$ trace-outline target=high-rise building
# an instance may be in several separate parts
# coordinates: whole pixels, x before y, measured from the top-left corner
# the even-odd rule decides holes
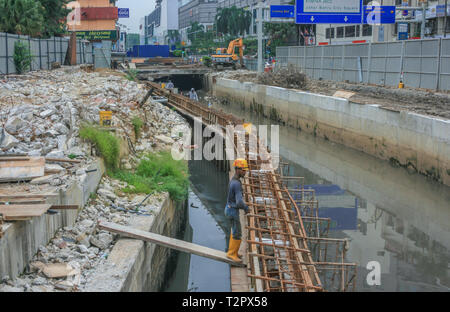
[[[155,9],[148,15],[141,19],[140,27],[140,31],[141,39],[140,37],[141,44],[170,44],[170,31],[178,31],[178,0],[157,0]]]
[[[192,0],[179,7],[178,13],[179,19],[179,29],[181,36],[184,41],[187,41],[187,31],[191,25],[191,23],[197,22],[204,26],[205,31],[213,28],[214,23],[216,14],[217,4],[217,0]]]

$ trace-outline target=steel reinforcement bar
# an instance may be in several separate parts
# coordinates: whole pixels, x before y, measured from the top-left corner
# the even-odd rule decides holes
[[[302,185],[301,190],[289,188],[289,181],[299,180],[303,185],[303,177],[287,177],[277,173],[272,164],[272,155],[260,143],[253,131],[235,131],[232,139],[235,151],[245,151],[245,156],[249,163],[249,173],[244,179],[243,187],[245,199],[250,209],[250,213],[246,215],[247,242],[248,246],[247,260],[249,272],[248,274],[256,291],[325,291],[319,276],[322,271],[334,268],[333,282],[336,274],[342,274],[335,279],[339,281],[340,289],[345,291],[354,276],[349,277],[349,268],[356,265],[344,263],[344,254],[339,257],[340,262],[327,262],[327,249],[321,249],[320,245],[324,243],[328,244],[335,243],[344,245],[345,240],[337,239],[328,239],[323,237],[324,230],[320,230],[319,226],[330,219],[319,218],[317,213],[318,205],[315,197],[314,190],[305,190]],[[234,116],[215,109],[205,107],[200,103],[166,89],[155,83],[147,83],[153,94],[167,98],[168,104],[181,112],[186,113],[193,117],[202,118],[202,122],[208,125],[220,125],[223,129],[229,125],[242,125],[244,121]],[[310,250],[319,244],[319,257]],[[256,155],[248,151],[259,151]],[[328,233],[329,222],[325,232]],[[291,191],[296,195],[294,200]],[[282,167],[287,164],[280,163]]]

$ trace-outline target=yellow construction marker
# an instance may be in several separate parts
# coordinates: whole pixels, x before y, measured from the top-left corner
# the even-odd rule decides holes
[[[111,126],[112,124],[112,111],[100,111],[100,125],[103,126]]]

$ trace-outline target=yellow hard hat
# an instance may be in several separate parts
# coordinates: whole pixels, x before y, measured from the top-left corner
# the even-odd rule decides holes
[[[252,128],[252,123],[245,123],[244,122],[243,127],[246,132],[246,133],[251,134]]]
[[[246,160],[242,158],[239,158],[234,161],[233,165],[235,168],[239,168],[243,170],[247,170],[249,169],[248,165],[247,160]]]

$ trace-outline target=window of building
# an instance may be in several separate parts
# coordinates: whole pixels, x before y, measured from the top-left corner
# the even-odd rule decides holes
[[[335,36],[335,29],[333,28],[327,28],[326,31],[326,39],[333,39]]]
[[[336,30],[336,38],[343,38],[344,36],[344,27],[337,27]]]
[[[363,25],[363,31],[362,29],[363,34],[361,35],[366,36],[372,36],[372,25]]]
[[[345,36],[346,38],[351,37],[355,37],[356,33],[355,32],[355,26],[346,26],[345,29]]]

